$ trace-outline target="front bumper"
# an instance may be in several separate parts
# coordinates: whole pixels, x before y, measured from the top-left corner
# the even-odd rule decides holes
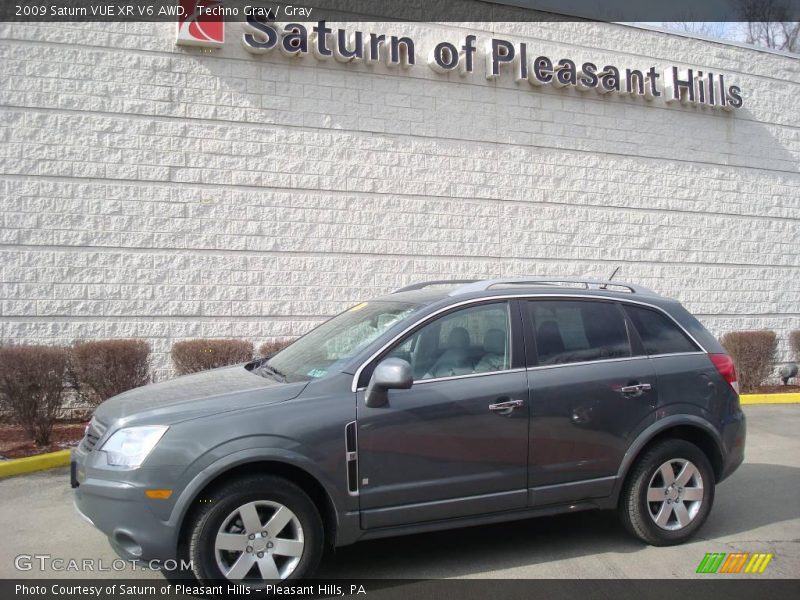
[[[167,522],[171,507],[166,501],[149,499],[144,494],[145,489],[170,487],[164,481],[175,480],[169,469],[141,469],[122,471],[100,467],[97,452],[87,452],[80,448],[73,449],[71,471],[74,505],[79,515],[106,535],[114,551],[122,558],[128,560],[164,560],[176,558],[178,530]]]

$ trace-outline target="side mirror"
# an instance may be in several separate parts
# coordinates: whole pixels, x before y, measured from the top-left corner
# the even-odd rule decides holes
[[[388,389],[408,389],[412,387],[413,381],[413,375],[411,366],[407,361],[397,358],[388,358],[376,366],[365,393],[365,402],[367,407],[380,407],[388,404]]]

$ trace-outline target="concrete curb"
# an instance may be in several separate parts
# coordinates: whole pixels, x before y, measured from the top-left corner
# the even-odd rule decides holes
[[[745,394],[740,396],[740,401],[742,405],[753,404],[781,404],[800,403],[800,393],[774,393],[772,394]]]
[[[66,466],[70,463],[71,450],[60,451],[22,458],[5,461],[0,461],[0,479],[22,474],[48,469]]]

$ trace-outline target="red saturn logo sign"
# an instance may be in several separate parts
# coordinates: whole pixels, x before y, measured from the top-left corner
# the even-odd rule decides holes
[[[178,23],[177,44],[215,48],[220,47],[224,44],[224,22],[218,14],[218,9],[222,4],[222,0],[179,0],[179,5],[181,9]]]

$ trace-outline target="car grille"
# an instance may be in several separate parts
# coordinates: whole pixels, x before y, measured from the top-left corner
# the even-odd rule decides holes
[[[101,423],[94,418],[92,418],[86,432],[81,444],[82,448],[88,452],[93,450],[100,438],[105,432],[106,426]]]

